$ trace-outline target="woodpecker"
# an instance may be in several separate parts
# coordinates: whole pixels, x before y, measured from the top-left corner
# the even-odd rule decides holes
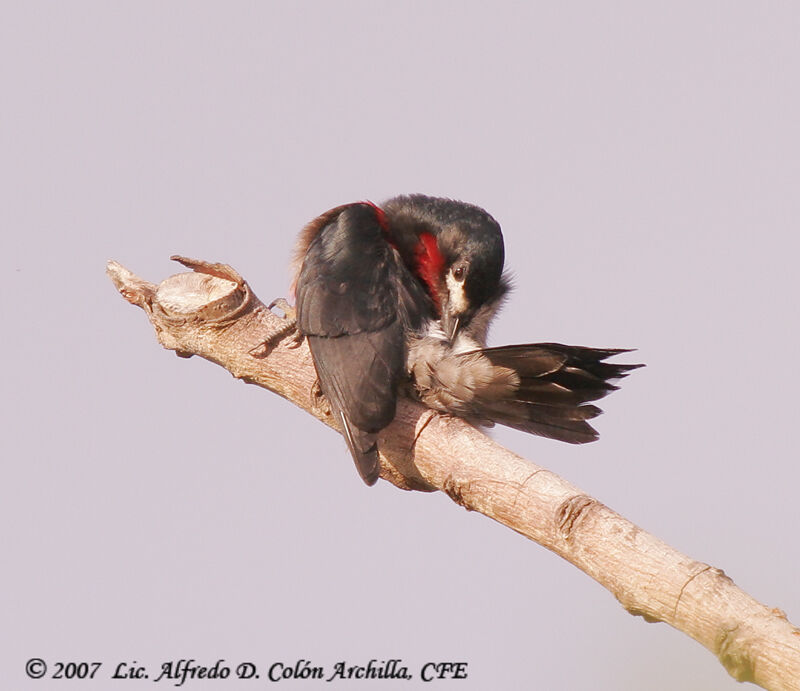
[[[621,378],[640,365],[606,363],[605,359],[626,351],[544,343],[487,348],[487,328],[509,292],[509,281],[504,272],[504,243],[499,223],[482,208],[464,202],[415,194],[396,197],[379,206],[367,201],[343,205],[321,214],[300,232],[293,263],[297,329],[307,338],[322,391],[340,425],[361,478],[371,486],[379,477],[377,436],[394,418],[398,396],[408,393],[433,409],[482,425],[502,424],[541,436],[576,444],[594,441],[599,435],[588,422],[602,411],[590,403],[618,388],[610,380]]]

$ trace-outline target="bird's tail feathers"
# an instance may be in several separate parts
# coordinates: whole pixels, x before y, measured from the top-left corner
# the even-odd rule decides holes
[[[494,400],[486,400],[478,396],[473,402],[477,419],[488,420],[530,433],[570,443],[581,444],[596,440],[599,434],[587,421],[601,414],[601,409],[588,403],[604,397],[618,388],[612,381],[625,377],[641,364],[619,364],[604,362],[610,357],[630,351],[625,349],[601,349],[550,343],[541,343],[488,348],[480,351],[495,367],[513,371],[520,380],[512,396]]]

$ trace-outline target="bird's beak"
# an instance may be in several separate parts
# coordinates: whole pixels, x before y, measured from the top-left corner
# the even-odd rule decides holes
[[[444,311],[442,319],[442,327],[445,334],[450,342],[453,342],[459,329],[460,317],[452,315],[446,311]]]

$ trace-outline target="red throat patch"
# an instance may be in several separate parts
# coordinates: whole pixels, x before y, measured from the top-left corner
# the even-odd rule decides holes
[[[444,265],[444,258],[439,250],[436,240],[432,234],[424,232],[419,235],[419,242],[415,248],[416,268],[417,273],[427,287],[437,313],[440,314],[439,295],[439,281]]]

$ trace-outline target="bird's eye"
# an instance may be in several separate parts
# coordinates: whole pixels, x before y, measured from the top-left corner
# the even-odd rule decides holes
[[[466,268],[462,265],[453,268],[452,273],[454,278],[458,281],[463,281],[466,273]]]

